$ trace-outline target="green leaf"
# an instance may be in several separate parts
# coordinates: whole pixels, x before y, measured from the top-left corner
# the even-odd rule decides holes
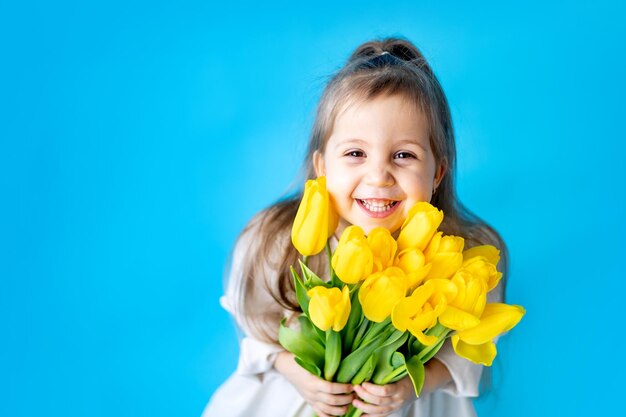
[[[305,288],[310,289],[316,286],[322,286],[329,287],[329,284],[324,281],[320,278],[307,266],[300,260],[300,265],[303,273],[304,281]]]
[[[361,343],[362,344],[367,344],[371,340],[376,337],[381,333],[388,328],[392,318],[388,317],[385,320],[379,323],[374,323],[367,331]]]
[[[391,338],[392,340],[394,336],[398,338],[387,343],[376,351],[374,355],[377,359],[374,376],[372,380],[375,384],[382,385],[385,378],[393,372],[395,368],[392,364],[392,357],[396,352],[406,341],[408,337],[408,332],[406,333],[397,330]],[[399,332],[399,338],[397,336]]]
[[[324,374],[324,378],[328,381],[332,381],[334,375],[338,368],[341,361],[341,357],[342,353],[341,348],[341,340],[340,333],[329,329],[326,333],[326,347],[325,351]]]
[[[351,350],[352,351],[353,351],[357,350],[360,346],[364,336],[372,322],[367,319],[368,318],[363,317],[363,318],[360,322],[357,333],[356,334],[352,343]]]
[[[439,323],[438,322],[435,326],[427,331],[426,334],[430,336],[434,336],[439,339],[436,343],[432,345],[426,346],[420,344],[419,349],[413,349],[415,353],[417,353],[418,358],[424,363],[431,359],[440,349],[451,330],[447,328]]]
[[[356,375],[352,378],[351,383],[357,385],[369,380],[374,372],[376,359],[375,356],[377,355],[371,355],[366,361]]]
[[[395,351],[397,352],[394,352],[391,359],[391,363],[394,368],[396,368],[405,364],[405,362],[404,355],[400,352]]]
[[[350,352],[347,351],[351,349],[358,329],[362,321],[365,319],[362,313],[362,308],[358,299],[358,291],[351,292],[351,308],[349,318],[342,332],[343,348],[346,354]]]
[[[300,331],[304,337],[311,340],[316,341],[323,346],[325,346],[325,333],[314,325],[308,316],[304,315],[300,315],[298,318],[300,325]]]
[[[290,269],[292,276],[294,280],[294,284],[296,295],[298,302],[304,313],[308,315],[308,310],[309,306],[310,298],[307,293],[307,291],[301,279],[292,265]]]
[[[296,356],[295,361],[302,367],[312,374],[321,377],[321,369],[314,364],[309,362],[307,362]]]
[[[423,387],[425,375],[425,371],[423,363],[416,356],[412,356],[406,363],[406,367],[409,375],[413,383],[414,388],[417,398],[419,396]]]
[[[405,377],[408,373],[405,366],[401,366],[403,367],[397,369],[396,371],[401,371],[399,372],[394,372],[394,376],[386,383],[392,383],[396,382]]]
[[[395,382],[407,375],[407,370],[406,366],[405,357],[401,352],[395,352],[392,357],[392,362],[394,362],[394,366],[396,366],[393,371],[388,374],[382,381],[382,385],[383,385]]]
[[[347,383],[351,381],[364,364],[374,352],[377,349],[383,345],[393,333],[393,328],[380,334],[375,338],[366,344],[362,344],[359,348],[348,355],[340,364],[336,380],[341,383]]]
[[[444,338],[443,338],[435,344],[429,347],[421,353],[417,355],[420,360],[424,363],[426,363],[440,350],[444,343],[446,339]]]
[[[323,366],[324,360],[324,348],[318,341],[306,337],[301,333],[289,328],[284,325],[286,320],[284,318],[280,324],[278,337],[279,336],[279,343],[288,351],[301,358],[305,362],[313,363],[320,368]]]

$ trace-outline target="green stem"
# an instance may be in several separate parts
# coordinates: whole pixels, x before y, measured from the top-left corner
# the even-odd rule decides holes
[[[362,344],[367,344],[377,336],[388,327],[391,322],[391,318],[389,317],[382,322],[378,323],[374,323],[367,332],[361,343]]]
[[[407,371],[406,365],[401,365],[384,378],[382,385],[385,385],[389,383],[395,378],[404,372],[408,372]]]
[[[325,248],[326,248],[326,252],[328,260],[329,272],[332,277],[332,267],[331,262],[332,258],[332,254],[329,241],[327,241]]]
[[[425,347],[418,355],[418,359],[421,360],[426,357],[435,349],[441,349],[441,341],[446,338],[451,331],[447,328],[439,323],[438,323],[426,333],[429,335],[435,336],[439,339],[434,344]]]
[[[363,413],[363,411],[357,408],[350,404],[348,412],[342,417],[360,417]]]
[[[370,322],[368,319],[364,318],[355,337],[352,346],[352,351],[356,350],[360,345],[361,341],[365,334],[369,326]]]

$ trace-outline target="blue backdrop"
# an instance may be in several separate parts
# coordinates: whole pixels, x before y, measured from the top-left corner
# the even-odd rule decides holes
[[[624,329],[620,293],[626,291],[620,260],[626,248],[624,140],[626,51],[625,9],[616,1],[549,3],[535,0],[521,4],[458,2],[310,2],[218,3],[206,1],[0,2],[0,416],[198,416],[213,391],[235,368],[238,348],[233,324],[219,305],[224,265],[238,232],[252,215],[282,195],[295,175],[303,155],[315,105],[327,77],[340,67],[357,44],[374,37],[403,34],[418,45],[432,64],[449,98],[457,131],[459,160],[458,185],[463,202],[501,231],[510,248],[512,263],[507,300],[526,306],[528,313],[516,330],[501,339],[491,392],[475,402],[481,416],[613,415],[624,408],[619,384],[626,369],[618,340]]]

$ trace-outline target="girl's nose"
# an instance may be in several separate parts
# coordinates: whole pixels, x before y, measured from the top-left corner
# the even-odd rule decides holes
[[[385,163],[376,163],[371,166],[366,177],[368,186],[369,185],[380,187],[386,187],[394,185],[395,180],[390,169],[389,165]]]

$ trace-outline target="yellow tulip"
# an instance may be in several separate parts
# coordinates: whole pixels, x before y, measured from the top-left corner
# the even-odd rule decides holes
[[[331,264],[338,277],[345,283],[354,284],[364,279],[371,274],[373,267],[373,255],[363,231],[360,227],[353,225],[346,228],[342,234],[331,259]]]
[[[457,271],[450,281],[456,286],[457,290],[456,296],[448,302],[448,306],[439,319],[442,324],[449,329],[458,330],[463,330],[478,325],[486,303],[487,288],[486,283],[480,278],[462,269]]]
[[[485,308],[481,316],[481,320],[479,325],[470,329],[464,330],[457,333],[461,340],[471,344],[478,345],[492,340],[499,335],[512,329],[521,319],[525,313],[525,309],[521,306],[517,305],[510,305],[502,303],[488,303]]]
[[[310,298],[309,309],[309,315],[312,322],[321,330],[326,331],[331,328],[337,332],[342,330],[348,319],[351,307],[350,302],[350,296],[348,287],[344,286],[342,290],[336,287],[328,288],[321,286],[316,286],[307,292]]]
[[[398,239],[398,249],[401,251],[410,247],[414,247],[423,251],[426,247],[438,228],[442,221],[444,216],[443,212],[430,204],[426,202],[418,202],[410,209],[408,215],[403,224]]]
[[[326,177],[320,177],[314,180],[308,180],[305,185],[305,190],[294,221],[291,235],[293,244],[300,253],[305,256],[310,256],[319,253],[325,246],[329,236],[333,233],[336,227],[338,219],[330,203],[330,199],[326,187]]]
[[[517,305],[510,305],[499,303],[491,303],[486,305],[480,319],[480,323],[474,327],[459,332],[452,336],[452,342],[455,352],[459,355],[473,362],[489,366],[492,364],[497,352],[493,339],[499,335],[513,328],[521,319],[525,313],[525,309]]]
[[[502,277],[502,273],[497,271],[496,266],[499,260],[499,252],[495,247],[488,245],[484,245],[482,246],[474,247],[463,253],[463,259],[462,269],[463,269],[482,279],[487,283],[488,291],[489,291],[496,287]]]
[[[444,311],[446,304],[446,295],[445,297],[446,285],[444,282],[434,282],[443,280],[431,280],[420,286],[414,291],[411,296],[402,298],[393,308],[391,315],[393,325],[400,331],[404,331],[408,330],[424,345],[431,345],[437,342],[438,338],[434,336],[425,335],[424,331],[431,328],[436,325],[438,316]],[[447,290],[451,289],[448,285]],[[452,285],[449,281],[446,283]]]
[[[409,288],[414,288],[421,284],[424,279],[430,271],[432,264],[426,264],[425,257],[421,250],[414,248],[409,248],[400,252],[394,261],[394,265],[402,269],[405,273],[407,275]]]
[[[394,267],[390,267],[383,271],[372,274],[363,283],[359,290],[359,298],[365,317],[374,322],[382,322],[390,315],[392,310],[396,303],[405,297],[407,289],[407,279],[404,273],[400,268]]]
[[[461,266],[463,262],[463,256],[464,238],[456,236],[443,236],[442,232],[438,232],[433,237],[424,252],[426,262],[432,265],[431,269],[425,279],[446,279],[451,277]]]
[[[373,259],[374,265],[373,272],[378,272],[392,266],[397,247],[397,243],[388,230],[381,227],[377,227],[370,231],[367,237],[368,244],[373,254]]]
[[[456,354],[473,362],[479,364],[486,366],[491,366],[497,354],[497,350],[495,344],[491,342],[479,345],[473,345],[465,343],[456,335],[452,335],[451,340],[453,348]]]
[[[465,261],[474,257],[481,256],[487,259],[487,261],[495,265],[497,265],[500,258],[500,251],[495,247],[491,245],[479,245],[466,250],[463,252],[464,260]]]

